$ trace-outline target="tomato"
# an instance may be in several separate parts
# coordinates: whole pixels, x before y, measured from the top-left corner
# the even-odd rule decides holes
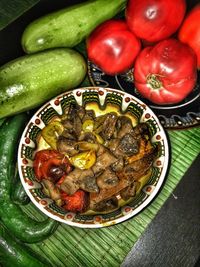
[[[33,168],[36,176],[39,180],[44,179],[51,179],[58,178],[60,179],[62,177],[56,177],[58,176],[58,172],[57,168],[53,173],[53,171],[56,167],[60,168],[60,173],[64,175],[70,171],[71,171],[71,164],[70,164],[68,159],[62,154],[55,150],[45,149],[36,152],[33,163]],[[63,169],[63,174],[62,172]]]
[[[195,85],[197,78],[197,61],[196,56],[193,50],[188,46],[175,39],[171,38],[160,42],[155,45],[151,47],[143,48],[145,49],[141,52],[136,60],[134,70],[134,81],[136,89],[146,98],[154,103],[161,104],[172,104],[177,103],[183,100],[193,89]]]
[[[69,211],[76,212],[80,212],[85,210],[87,206],[88,202],[88,196],[86,192],[82,190],[77,190],[73,195],[69,195],[62,191],[61,194],[61,198],[64,202],[63,208]]]
[[[125,21],[112,19],[105,22],[98,26],[91,34],[87,40],[87,50],[88,58],[99,67],[106,73],[110,75],[113,75],[125,72],[133,66],[135,59],[141,48],[141,44],[139,40],[128,28]]]
[[[179,40],[189,45],[195,52],[197,56],[197,63],[199,69],[200,67],[200,4],[198,4],[190,11],[183,22],[183,23],[179,31],[178,36]]]
[[[148,42],[157,42],[167,38],[177,31],[183,20],[186,10],[186,4],[185,0],[129,0],[127,5],[126,12],[126,20],[128,25],[130,29],[135,35],[144,40]]]

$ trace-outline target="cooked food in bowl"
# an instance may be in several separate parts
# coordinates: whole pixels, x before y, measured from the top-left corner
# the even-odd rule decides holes
[[[151,168],[154,161],[158,154],[158,145],[152,144],[149,129],[147,123],[138,123],[132,118],[128,112],[122,115],[120,114],[119,110],[114,111],[110,111],[105,110],[98,114],[98,109],[93,110],[88,106],[84,107],[77,104],[70,104],[62,115],[54,117],[42,130],[37,142],[37,150],[34,157],[33,163],[33,167],[37,180],[42,183],[44,193],[56,202],[57,205],[68,211],[91,214],[100,212],[105,213],[116,209],[128,202],[138,194],[151,175]]]
[[[164,130],[157,117],[147,105],[132,95],[112,88],[92,87],[84,87],[63,93],[42,106],[32,117],[25,128],[20,141],[18,153],[18,167],[21,180],[26,192],[33,203],[44,213],[54,219],[66,224],[84,228],[97,228],[116,224],[124,221],[132,217],[145,208],[157,194],[163,184],[168,166],[169,158],[168,142]]]

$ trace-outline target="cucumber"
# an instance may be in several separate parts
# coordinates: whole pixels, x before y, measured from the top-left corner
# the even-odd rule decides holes
[[[59,48],[57,49],[53,49],[30,55],[26,55],[9,62],[0,68],[0,118],[6,117],[12,115],[35,108],[59,94],[63,92],[76,87],[83,81],[87,71],[87,66],[85,60],[79,52],[68,48]]]
[[[44,221],[38,221],[30,217],[22,210],[20,206],[13,203],[10,197],[11,192],[12,188],[12,179],[15,172],[16,165],[17,145],[19,141],[22,131],[27,120],[27,117],[25,113],[21,113],[8,119],[0,128],[0,137],[1,135],[0,144],[0,222],[8,229],[10,234],[23,242],[28,243],[35,243],[40,242],[44,240],[54,233],[58,226],[58,222],[51,219],[47,217]],[[1,259],[1,253],[0,256]]]
[[[43,50],[50,48],[61,47],[73,47],[82,41],[101,23],[113,17],[124,9],[128,0],[94,0],[92,1],[86,1],[82,3],[78,4],[62,9],[39,18],[28,25],[23,33],[21,42],[23,48],[26,53],[31,53]]]
[[[30,201],[30,199],[27,194],[20,180],[19,174],[17,173],[14,178],[13,180],[13,184],[12,185],[10,197],[13,203],[20,205],[27,205]]]
[[[0,266],[5,267],[51,267],[50,263],[46,261],[46,259],[41,256],[33,251],[29,248],[20,242],[15,240],[10,234],[8,230],[0,223]]]

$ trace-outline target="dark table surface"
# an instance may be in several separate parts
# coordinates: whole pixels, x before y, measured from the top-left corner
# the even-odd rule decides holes
[[[147,228],[144,233],[135,244],[125,259],[121,266],[122,267],[133,267],[131,266],[142,267],[148,266],[155,267],[171,267],[185,267],[200,266],[200,155],[199,155],[183,177],[173,193],[165,203],[156,216]],[[57,1],[52,5],[48,5],[49,2],[54,3],[50,0],[44,0],[27,12],[21,17],[12,23],[0,32],[0,63],[1,65],[23,54],[20,44],[21,35],[26,24],[41,15],[56,9],[63,7],[65,1]],[[73,1],[74,3],[79,1]]]

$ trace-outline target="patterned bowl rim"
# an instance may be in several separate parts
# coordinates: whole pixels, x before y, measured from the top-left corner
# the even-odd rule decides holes
[[[128,93],[112,88],[107,88],[95,86],[88,87],[82,87],[62,93],[48,101],[44,104],[36,111],[27,124],[22,134],[19,145],[18,150],[18,167],[20,179],[24,188],[32,203],[43,213],[49,217],[62,223],[72,226],[83,228],[99,228],[114,225],[125,221],[131,218],[140,212],[151,203],[154,198],[155,198],[164,182],[168,170],[169,162],[169,146],[167,137],[165,131],[158,118],[152,110],[152,109],[139,99],[132,95]],[[134,209],[128,206],[122,207],[120,208],[127,211],[121,217],[117,218],[113,218],[106,222],[101,222],[101,214],[97,215],[93,215],[93,219],[92,223],[76,222],[72,220],[75,215],[74,213],[70,212],[65,215],[69,217],[63,218],[46,210],[44,205],[37,201],[29,190],[29,186],[25,180],[21,167],[23,165],[22,160],[22,146],[25,145],[25,141],[28,128],[30,123],[35,124],[35,121],[38,117],[42,110],[55,105],[56,101],[62,99],[66,96],[73,95],[76,100],[77,95],[79,98],[84,92],[88,92],[90,91],[97,92],[100,96],[99,92],[105,93],[107,96],[107,93],[114,93],[117,95],[123,96],[123,100],[128,99],[128,103],[134,102],[139,104],[140,106],[145,107],[146,113],[150,114],[151,118],[152,116],[160,130],[158,134],[162,136],[164,148],[163,164],[160,176],[158,181],[155,187],[146,199],[141,203]],[[48,196],[44,201],[49,200]],[[46,125],[43,125],[42,129]]]

